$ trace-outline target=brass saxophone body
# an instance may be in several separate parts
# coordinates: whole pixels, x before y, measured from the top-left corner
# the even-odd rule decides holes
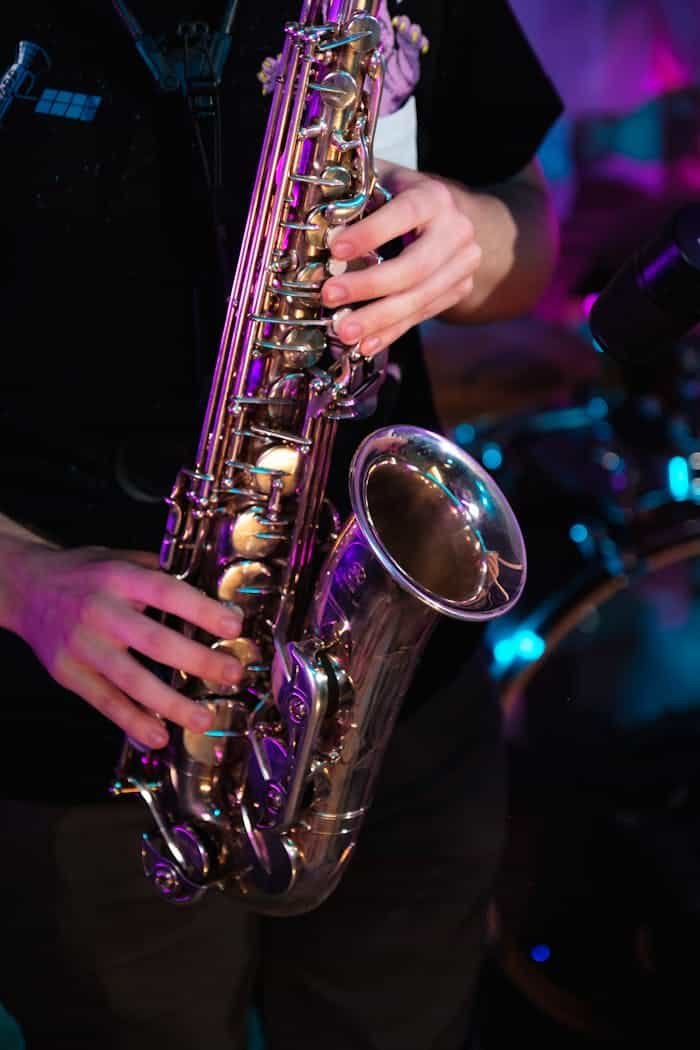
[[[476,462],[443,438],[415,427],[391,426],[368,436],[355,453],[349,481],[353,514],[342,528],[330,512],[324,533],[325,491],[336,429],[374,395],[382,376],[373,363],[339,341],[319,295],[331,269],[328,232],[358,219],[382,197],[371,156],[384,72],[376,0],[304,0],[300,20],[285,27],[285,42],[195,465],[179,472],[171,496],[160,567],[244,612],[243,634],[237,639],[211,638],[181,622],[167,622],[198,640],[236,655],[246,669],[241,685],[229,689],[176,671],[171,684],[214,714],[214,729],[201,735],[170,725],[170,744],[160,751],[145,751],[127,740],[112,791],[140,792],[153,820],[141,846],[146,873],[165,898],[188,902],[216,886],[263,914],[296,914],[318,906],[336,886],[352,854],[393,724],[425,643],[439,614],[479,620],[506,612],[521,594],[525,576],[525,553],[519,528],[503,495]]]

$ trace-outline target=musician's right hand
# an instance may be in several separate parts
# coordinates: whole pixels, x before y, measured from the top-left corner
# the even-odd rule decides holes
[[[164,746],[168,738],[163,718],[200,733],[210,728],[213,720],[207,710],[180,695],[144,666],[130,649],[167,666],[226,685],[237,684],[243,672],[238,661],[220,651],[215,651],[151,619],[144,611],[148,608],[172,614],[220,638],[237,638],[241,627],[241,617],[188,584],[159,571],[157,557],[152,553],[91,547],[64,550],[39,541],[12,543],[3,568],[2,623],[25,640],[55,680],[87,701],[135,740],[153,749]]]

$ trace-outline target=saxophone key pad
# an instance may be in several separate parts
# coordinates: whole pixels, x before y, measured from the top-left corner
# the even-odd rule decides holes
[[[270,534],[262,520],[263,512],[260,508],[251,508],[238,516],[232,524],[232,544],[235,552],[240,555],[245,556],[265,557],[273,552],[278,545],[281,538]]]
[[[274,477],[279,477],[281,481],[282,496],[290,496],[295,492],[300,457],[298,450],[280,444],[267,449],[261,454],[256,463],[258,470],[255,475],[255,482],[259,491],[264,494],[270,494]]]
[[[221,695],[237,693],[256,673],[248,670],[251,666],[260,665],[262,660],[262,655],[259,647],[251,638],[239,637],[234,639],[222,639],[214,643],[211,648],[216,651],[224,651],[239,661],[243,669],[243,676],[240,683],[228,685],[208,680],[202,680],[206,688]]]
[[[225,602],[235,602],[244,613],[250,610],[259,608],[262,596],[278,592],[271,568],[263,562],[250,560],[242,560],[226,566],[219,576],[217,590],[218,598]]]
[[[196,733],[188,728],[183,731],[182,739],[183,747],[189,759],[206,767],[214,768],[222,765],[226,760],[230,760],[233,743],[240,745],[245,738],[247,723],[247,706],[240,701],[220,696],[207,702],[205,706],[212,713],[214,720],[212,728],[205,733]]]

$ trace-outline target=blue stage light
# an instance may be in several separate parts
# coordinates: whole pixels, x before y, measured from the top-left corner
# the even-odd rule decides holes
[[[482,454],[482,461],[487,470],[496,470],[503,464],[503,455],[500,447],[496,444],[489,444],[484,447]]]
[[[476,433],[474,426],[468,423],[465,422],[457,424],[454,430],[454,438],[458,445],[468,445],[473,441]]]
[[[529,662],[533,662],[539,659],[544,653],[546,649],[546,641],[534,631],[527,629],[519,629],[513,634],[500,640],[494,645],[493,652],[496,663],[503,669],[507,667],[517,659]]]
[[[538,635],[532,631],[525,630],[518,633],[516,652],[520,658],[529,661],[533,661],[539,659],[543,654],[546,648],[546,642]]]
[[[530,956],[532,960],[538,963],[542,963],[548,961],[551,955],[550,949],[547,945],[541,944],[533,946],[530,952]]]
[[[604,419],[608,414],[608,404],[606,400],[599,396],[591,398],[587,406],[588,415],[593,419],[600,420]]]
[[[685,457],[677,456],[669,460],[667,469],[668,473],[668,485],[670,493],[674,500],[681,501],[688,499],[690,487],[690,472],[688,462]]]
[[[511,638],[502,639],[495,644],[493,652],[496,662],[503,667],[508,666],[514,658],[515,653],[515,649],[512,636]]]
[[[589,538],[589,530],[583,523],[576,523],[571,526],[569,534],[572,541],[578,544],[584,544]]]

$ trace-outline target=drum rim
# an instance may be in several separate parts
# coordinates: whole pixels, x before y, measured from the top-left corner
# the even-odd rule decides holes
[[[621,552],[626,568],[621,572],[612,572],[599,562],[584,568],[574,579],[569,587],[553,598],[544,596],[537,601],[517,629],[534,630],[546,645],[542,655],[531,661],[517,661],[498,677],[498,690],[506,734],[519,716],[518,704],[526,689],[541,666],[557,649],[559,645],[584,618],[592,605],[596,607],[628,587],[641,577],[693,556],[700,556],[700,508],[692,504],[693,515],[672,527],[653,520],[651,530],[636,548],[631,545],[622,547]]]

